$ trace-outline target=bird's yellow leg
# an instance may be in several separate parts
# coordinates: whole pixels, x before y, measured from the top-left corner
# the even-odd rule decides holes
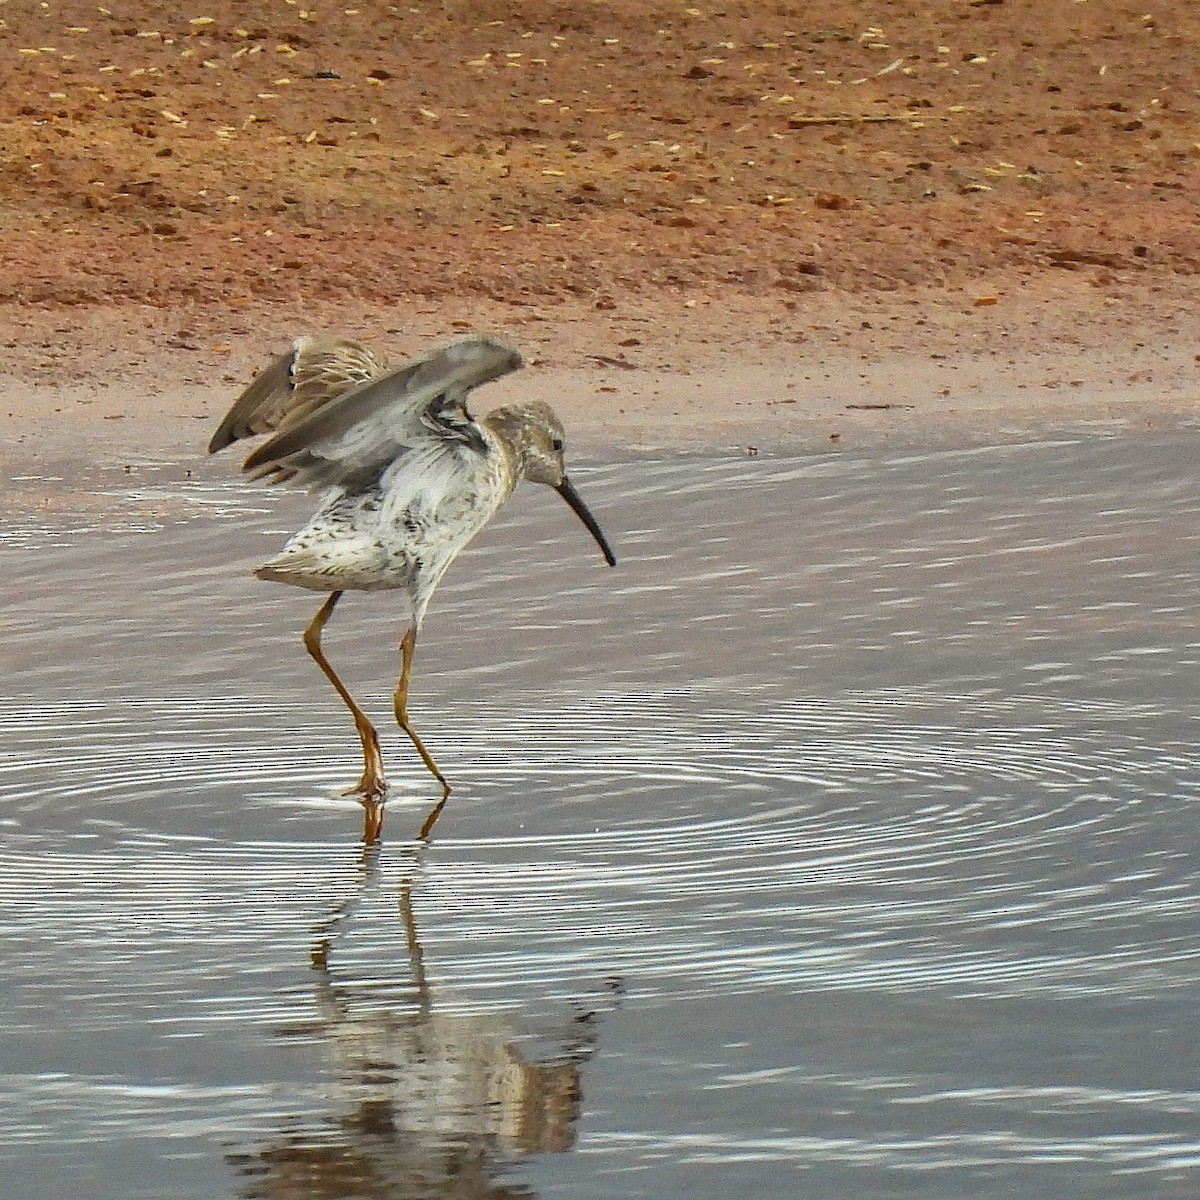
[[[364,768],[359,783],[349,792],[362,795],[365,803],[380,800],[386,793],[387,787],[384,777],[378,735],[370,721],[356,703],[324,655],[321,645],[321,633],[342,594],[342,591],[333,591],[304,631],[304,644],[309,653],[336,690],[351,713],[362,745]],[[377,826],[373,836],[378,836]],[[368,830],[368,840],[373,840]]]
[[[400,676],[394,697],[394,705],[397,722],[411,741],[426,767],[441,785],[443,790],[442,799],[443,804],[451,789],[434,760],[409,722],[407,711],[407,701],[412,661],[415,645],[415,630],[410,627],[403,636],[400,645],[402,659]],[[427,820],[422,837],[432,828],[432,821]]]

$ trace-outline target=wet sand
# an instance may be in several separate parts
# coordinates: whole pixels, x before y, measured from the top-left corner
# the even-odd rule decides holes
[[[962,294],[937,293],[904,299],[834,297],[799,311],[713,302],[654,305],[632,301],[610,316],[563,306],[515,314],[511,307],[432,306],[394,316],[356,306],[313,313],[305,306],[262,309],[251,326],[218,311],[181,318],[152,309],[27,315],[9,343],[7,374],[0,370],[0,412],[6,421],[0,463],[15,484],[4,493],[7,508],[88,509],[101,503],[86,482],[91,475],[168,460],[217,477],[237,473],[234,457],[203,465],[203,447],[213,427],[244,383],[299,332],[322,330],[356,335],[397,358],[419,353],[469,328],[496,331],[523,349],[527,368],[474,396],[480,410],[524,395],[547,399],[565,419],[572,454],[612,459],[664,453],[783,454],[978,446],[1062,436],[1139,436],[1195,427],[1199,365],[1188,314],[1195,308],[1189,286],[1180,281],[1172,291],[1132,295],[1125,304],[1046,287],[979,309]]]

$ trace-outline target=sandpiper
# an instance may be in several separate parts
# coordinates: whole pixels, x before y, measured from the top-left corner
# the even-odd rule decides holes
[[[255,433],[272,435],[249,455],[242,468],[253,477],[325,492],[316,514],[255,575],[329,594],[304,632],[304,645],[351,712],[362,745],[363,773],[350,793],[359,795],[368,811],[367,840],[378,836],[386,785],[377,732],[324,656],[320,636],[344,590],[399,590],[407,600],[399,679],[394,695],[395,717],[443,792],[420,833],[427,837],[450,792],[450,785],[408,719],[407,704],[413,654],[421,623],[436,586],[456,556],[496,513],[522,478],[552,486],[581,518],[611,567],[616,562],[605,536],[564,472],[564,428],[548,405],[537,401],[505,405],[476,420],[465,406],[470,390],[520,368],[523,360],[517,350],[492,336],[466,336],[393,370],[367,347],[348,339],[305,336],[255,378],[236,401],[208,443],[210,454]]]

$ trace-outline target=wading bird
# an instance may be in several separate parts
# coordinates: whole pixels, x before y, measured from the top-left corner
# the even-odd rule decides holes
[[[502,406],[475,420],[465,405],[470,390],[520,368],[523,359],[515,349],[489,336],[464,337],[393,370],[365,346],[347,339],[303,337],[254,379],[231,408],[208,444],[210,454],[256,433],[273,435],[250,454],[242,468],[253,477],[326,493],[316,513],[276,556],[255,570],[256,576],[330,594],[304,632],[304,645],[351,712],[362,746],[364,772],[350,793],[359,795],[368,811],[367,840],[378,837],[386,786],[377,732],[323,654],[320,636],[344,590],[398,590],[406,600],[399,680],[394,695],[395,717],[443,792],[420,834],[427,837],[450,792],[449,784],[408,719],[407,704],[413,654],[421,623],[436,586],[456,556],[496,513],[522,478],[552,486],[579,516],[611,567],[616,560],[599,526],[564,472],[562,425],[548,405],[535,401]]]

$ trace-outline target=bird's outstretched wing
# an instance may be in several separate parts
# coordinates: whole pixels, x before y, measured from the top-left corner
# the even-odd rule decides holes
[[[464,443],[482,452],[486,448],[481,434],[465,407],[467,393],[522,366],[522,357],[514,348],[492,337],[475,336],[460,339],[386,374],[379,375],[309,408],[302,416],[282,422],[273,436],[248,456],[243,470],[273,482],[289,482],[299,487],[325,487],[363,480],[381,471],[402,454],[422,444]]]
[[[387,373],[387,363],[361,343],[345,338],[303,336],[296,339],[288,352],[275,360],[257,376],[237,399],[210,440],[208,453],[215,453],[237,440],[286,428],[349,391]]]

